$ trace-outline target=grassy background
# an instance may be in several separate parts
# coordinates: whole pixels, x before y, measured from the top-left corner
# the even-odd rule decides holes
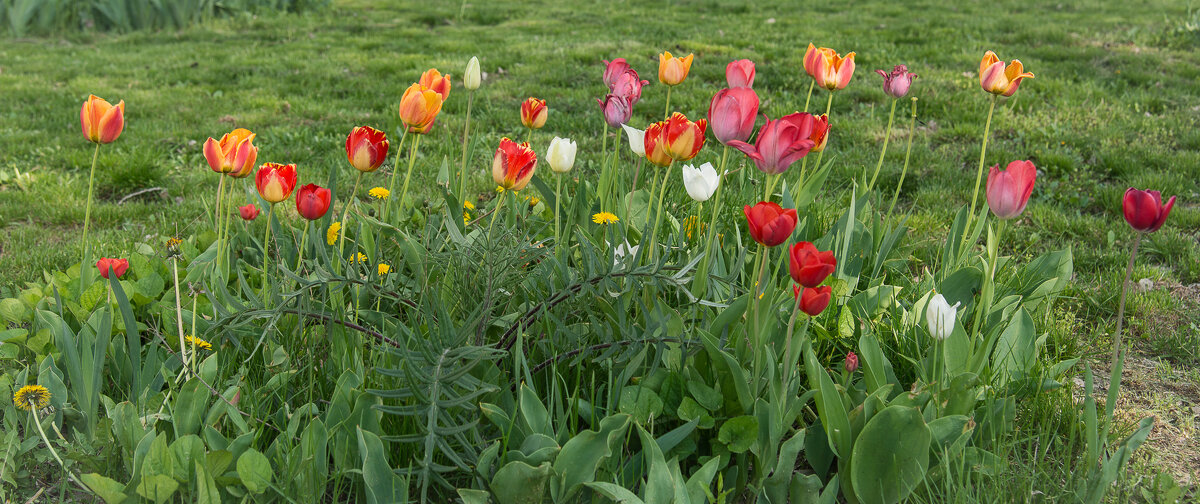
[[[470,155],[471,186],[487,196],[491,150],[501,136],[523,137],[517,109],[530,94],[548,100],[551,119],[533,140],[540,153],[554,134],[579,140],[580,177],[591,175],[599,157],[602,120],[594,99],[603,94],[601,59],[624,57],[650,81],[631,123],[639,127],[661,116],[664,94],[655,77],[659,51],[697,54],[688,82],[673,92],[672,108],[698,118],[723,82],[725,63],[740,57],[756,61],[762,111],[773,118],[803,108],[808,84],[800,63],[808,42],[857,53],[858,69],[851,86],[835,95],[829,156],[836,156],[836,171],[829,184],[843,186],[876,161],[889,106],[873,70],[903,63],[920,76],[910,94],[921,99],[912,160],[900,203],[911,215],[912,237],[928,249],[937,247],[955,208],[969,203],[988,100],[974,74],[985,49],[1021,61],[1038,76],[997,107],[987,165],[1031,158],[1041,171],[1031,205],[1009,233],[1011,253],[1034,253],[1074,245],[1077,280],[1068,293],[1082,352],[1104,352],[1131,233],[1120,217],[1120,198],[1126,187],[1157,188],[1181,198],[1165,228],[1144,242],[1135,277],[1152,279],[1156,290],[1130,299],[1137,348],[1158,365],[1145,378],[1191,385],[1183,389],[1152,388],[1147,403],[1151,413],[1200,403],[1195,383],[1200,383],[1200,245],[1200,181],[1200,12],[1174,1],[1124,2],[1093,1],[1036,6],[1020,1],[799,3],[716,0],[636,2],[389,2],[341,0],[329,11],[305,15],[232,18],[179,31],[120,34],[73,33],[54,38],[7,40],[0,47],[0,84],[6,102],[0,113],[0,289],[5,296],[48,271],[78,263],[91,147],[79,134],[77,109],[89,93],[127,102],[125,133],[100,153],[93,223],[95,255],[120,256],[154,235],[204,232],[218,181],[201,156],[203,140],[243,126],[258,133],[259,160],[297,163],[301,182],[325,183],[332,169],[350,175],[342,146],[350,127],[364,124],[395,132],[398,96],[429,66],[453,74],[455,87],[433,131],[422,144],[412,187],[425,195],[443,161],[458,164],[466,94],[459,76],[469,56],[477,55],[487,76],[475,99],[472,128],[481,146]],[[903,157],[907,111],[903,102],[879,187],[895,187]],[[1179,477],[1200,478],[1195,463],[1178,465],[1164,457]],[[1182,414],[1183,435],[1196,432],[1196,415]],[[118,205],[122,197],[149,187],[165,188]],[[364,183],[384,186],[389,165]],[[1194,437],[1173,449],[1200,453]],[[826,95],[814,93],[812,109],[819,110]],[[919,272],[924,254],[915,253],[911,264]]]

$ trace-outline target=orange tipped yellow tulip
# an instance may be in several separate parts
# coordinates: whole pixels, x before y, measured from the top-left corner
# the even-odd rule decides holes
[[[210,137],[204,144],[204,155],[212,170],[217,173],[226,174],[234,174],[238,179],[248,175],[255,165],[258,149],[253,143],[255,134],[244,128],[239,128],[222,136],[219,141]]]
[[[658,75],[660,82],[669,86],[674,86],[679,84],[684,81],[687,76],[695,54],[690,54],[685,57],[673,57],[669,51],[664,51],[660,56],[660,63]]]
[[[986,91],[995,95],[1012,96],[1017,90],[1023,78],[1034,78],[1034,73],[1024,72],[1022,63],[1015,59],[1006,66],[1004,62],[1000,60],[994,52],[989,50],[985,54],[980,63],[979,74],[981,87]]]
[[[443,75],[436,69],[430,69],[423,73],[418,83],[438,93],[441,97],[443,101],[447,100],[450,92],[451,84],[451,79],[449,74]]]
[[[399,115],[401,119],[408,127],[409,132],[420,134],[425,134],[429,132],[443,104],[443,98],[439,93],[419,83],[415,83],[406,90],[402,97],[399,109]]]
[[[667,147],[665,136],[668,129],[668,121],[664,120],[649,125],[644,132],[643,142],[644,146],[644,154],[647,160],[656,165],[664,167],[669,166],[674,162]]]
[[[123,115],[125,106],[122,99],[115,107],[107,101],[94,95],[89,95],[88,99],[81,107],[80,118],[83,135],[91,142],[105,144],[115,141],[123,131],[124,121]]]
[[[526,127],[532,129],[540,129],[545,125],[548,115],[548,109],[545,100],[538,99],[534,97],[530,97],[521,103],[520,111],[522,124]]]
[[[841,57],[835,50],[828,48],[818,48],[810,43],[804,58],[804,65],[806,72],[815,80],[817,85],[832,91],[845,88],[851,80],[855,68],[854,51]]]

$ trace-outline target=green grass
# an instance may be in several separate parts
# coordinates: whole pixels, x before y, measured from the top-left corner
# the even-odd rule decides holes
[[[988,101],[975,76],[980,56],[989,48],[1005,59],[1019,58],[1036,76],[996,109],[986,165],[1031,158],[1041,171],[1028,211],[1008,231],[1007,252],[1026,257],[1073,245],[1077,278],[1068,291],[1083,344],[1068,351],[1104,355],[1132,233],[1121,219],[1120,200],[1125,187],[1157,188],[1181,198],[1165,228],[1144,242],[1135,279],[1149,276],[1168,285],[1200,283],[1200,206],[1200,111],[1200,34],[1197,13],[1181,2],[1087,2],[1040,8],[1021,2],[892,2],[765,5],[731,1],[617,2],[471,2],[460,17],[459,3],[345,1],[317,14],[224,19],[176,32],[142,32],[125,35],[71,33],[55,38],[8,40],[0,48],[0,84],[7,104],[0,113],[0,171],[32,174],[24,189],[10,178],[0,178],[0,291],[4,294],[78,261],[91,146],[79,135],[78,108],[89,93],[127,103],[125,133],[100,152],[92,227],[96,256],[121,256],[154,235],[205,233],[217,181],[201,155],[203,140],[243,126],[258,133],[259,160],[297,163],[301,182],[325,184],[333,169],[350,176],[342,145],[351,126],[368,125],[394,132],[399,94],[429,66],[453,74],[455,87],[433,131],[423,143],[412,185],[420,196],[430,196],[439,166],[458,164],[466,96],[459,77],[469,56],[478,56],[487,75],[473,107],[472,130],[480,145],[470,156],[471,186],[483,197],[491,197],[490,154],[501,136],[525,138],[518,119],[519,102],[530,94],[548,100],[551,119],[532,141],[541,154],[553,135],[579,141],[578,177],[595,176],[600,155],[601,60],[624,56],[652,85],[645,89],[631,124],[641,126],[661,116],[664,94],[655,80],[660,50],[697,54],[689,79],[672,93],[672,108],[695,118],[704,114],[711,94],[724,85],[725,63],[742,57],[756,61],[762,111],[773,118],[803,108],[809,81],[800,65],[807,42],[857,52],[858,69],[850,86],[834,96],[829,157],[837,166],[826,192],[847,195],[850,178],[875,165],[887,120],[887,101],[872,70],[903,63],[920,76],[910,94],[919,98],[918,130],[900,205],[910,216],[916,248],[910,270],[919,274],[922,260],[936,256],[953,211],[970,201]],[[1184,313],[1182,324],[1167,332],[1170,348],[1142,345],[1184,366],[1196,365],[1196,307],[1163,293],[1131,301],[1132,324],[1170,310]],[[902,102],[879,187],[895,187],[903,157],[907,111]],[[1034,403],[1030,425],[1052,424],[1051,407]],[[162,186],[167,196],[154,193],[118,204],[126,194]],[[364,184],[384,185],[391,162]],[[1054,468],[1040,468],[1039,479],[1054,480]],[[814,93],[812,109],[819,110],[826,95]],[[1069,398],[1046,399],[1051,406],[1069,404]]]

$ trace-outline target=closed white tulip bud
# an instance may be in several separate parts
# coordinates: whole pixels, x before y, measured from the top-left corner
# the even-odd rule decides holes
[[[950,336],[954,329],[958,306],[962,303],[957,303],[951,306],[941,294],[936,294],[930,300],[927,307],[926,313],[928,328],[932,337],[938,340],[945,340]]]
[[[464,74],[464,87],[469,90],[475,90],[479,88],[481,83],[481,74],[479,61],[477,57],[472,57],[469,61]]]
[[[622,124],[622,127],[627,134],[630,146],[632,152],[639,156],[645,156],[644,143],[644,130],[641,130]]]
[[[577,149],[577,143],[566,138],[554,137],[550,143],[546,156],[547,160],[550,165],[552,171],[556,173],[566,173],[572,169],[575,160]]]
[[[705,201],[712,197],[720,182],[720,178],[711,163],[704,163],[698,169],[690,165],[686,165],[682,166],[681,172],[686,189],[690,197],[696,201],[701,202]]]

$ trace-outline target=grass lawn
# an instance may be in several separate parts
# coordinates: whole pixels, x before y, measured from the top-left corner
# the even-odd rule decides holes
[[[1030,207],[1009,230],[1008,253],[1030,257],[1055,248],[1074,246],[1076,274],[1063,317],[1079,346],[1065,350],[1104,361],[1132,233],[1121,219],[1121,196],[1127,187],[1156,188],[1180,198],[1165,228],[1144,241],[1134,280],[1148,278],[1153,289],[1131,297],[1129,311],[1138,363],[1126,371],[1138,393],[1126,393],[1122,407],[1131,422],[1149,413],[1161,423],[1138,458],[1139,474],[1171,473],[1180,484],[1200,485],[1200,414],[1200,223],[1200,12],[1178,1],[1116,2],[1090,1],[1039,6],[1024,2],[748,2],[720,0],[633,2],[474,1],[469,3],[343,0],[322,14],[225,19],[176,32],[117,35],[84,33],[0,43],[0,85],[5,99],[0,126],[0,295],[10,296],[26,282],[78,262],[92,146],[79,134],[77,110],[89,93],[127,103],[123,137],[100,151],[92,223],[97,256],[119,256],[160,235],[206,233],[217,180],[203,159],[202,142],[239,126],[256,132],[260,161],[297,163],[301,182],[325,184],[334,169],[349,179],[344,137],[355,124],[396,131],[399,96],[429,66],[453,74],[455,88],[431,134],[422,142],[412,183],[420,197],[431,197],[440,166],[459,163],[466,96],[459,77],[469,57],[478,55],[486,77],[474,101],[471,129],[479,144],[469,157],[470,184],[483,199],[492,196],[491,151],[502,136],[525,139],[518,112],[520,101],[532,94],[549,102],[549,122],[532,140],[540,154],[554,135],[579,141],[578,177],[593,175],[599,162],[603,121],[595,99],[604,95],[601,59],[624,57],[650,82],[630,124],[643,127],[664,111],[664,95],[654,77],[660,50],[697,54],[688,81],[673,91],[671,107],[695,118],[703,115],[730,59],[750,58],[758,64],[755,88],[771,118],[804,109],[809,82],[801,63],[808,42],[857,53],[855,77],[832,101],[830,194],[845,192],[851,178],[874,168],[890,110],[874,71],[903,63],[919,75],[910,94],[919,98],[916,130],[907,131],[908,100],[901,101],[879,187],[895,187],[904,157],[903,142],[914,133],[910,170],[900,197],[917,245],[909,263],[915,275],[941,244],[952,212],[970,200],[988,102],[975,74],[982,54],[990,48],[1003,59],[1019,58],[1036,77],[996,108],[987,165],[1030,158],[1040,170]],[[815,92],[809,110],[822,110],[826,94]],[[368,184],[383,186],[389,163]]]

